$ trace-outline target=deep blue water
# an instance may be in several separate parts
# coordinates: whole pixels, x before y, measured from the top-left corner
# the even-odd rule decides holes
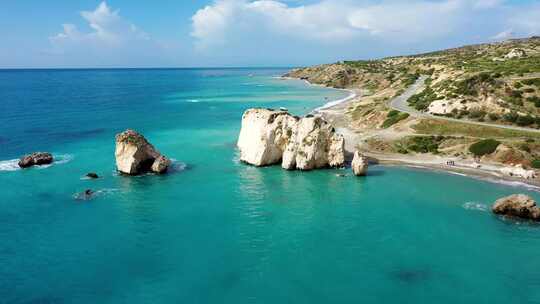
[[[239,163],[235,146],[243,110],[250,107],[286,107],[298,115],[324,104],[324,98],[340,99],[347,93],[274,78],[285,70],[271,69],[206,69],[202,70],[54,70],[0,71],[0,303],[455,303],[540,303],[540,227],[535,224],[501,219],[487,212],[492,202],[501,196],[522,191],[540,200],[537,192],[448,174],[395,167],[372,167],[367,178],[353,178],[348,170],[324,170],[306,173],[282,171],[279,167],[255,168]],[[128,127],[140,131],[163,153],[176,160],[173,172],[163,176],[122,177],[114,172],[114,135]],[[44,150],[53,152],[60,162],[47,167],[16,171],[13,160],[25,153]],[[89,187],[99,192],[95,199],[83,202],[74,200],[73,195]],[[80,178],[90,170],[103,177],[94,181]],[[335,173],[346,173],[348,177],[338,177]]]

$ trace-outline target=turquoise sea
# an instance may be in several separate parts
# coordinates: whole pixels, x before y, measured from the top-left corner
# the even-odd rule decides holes
[[[345,98],[346,92],[310,86],[301,81],[276,79],[284,69],[208,69],[130,70],[0,70],[0,303],[237,303],[540,303],[540,225],[502,219],[488,212],[494,199],[513,193],[526,193],[539,200],[540,194],[526,189],[449,174],[396,167],[373,166],[366,178],[353,178],[348,170],[323,170],[303,173],[283,171],[278,167],[256,168],[239,163],[235,144],[243,111],[250,107],[286,107],[296,114],[305,114],[329,100]],[[123,177],[114,172],[114,134],[131,127],[143,133],[162,153],[176,160],[173,171],[163,176]],[[28,152],[51,151],[59,161],[49,166],[18,171],[15,159]],[[92,201],[76,201],[73,195],[90,187],[98,193]],[[82,178],[88,172],[97,172],[102,178],[93,181]]]

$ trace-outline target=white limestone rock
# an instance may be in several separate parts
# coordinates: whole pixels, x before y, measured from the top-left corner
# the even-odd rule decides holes
[[[242,126],[237,145],[240,150],[240,159],[249,164],[257,166],[263,166],[272,165],[280,162],[284,151],[294,131],[298,119],[284,111],[276,111],[268,109],[249,109],[243,114],[242,121]]]
[[[368,159],[364,156],[358,151],[355,151],[353,159],[351,166],[352,166],[353,173],[357,176],[364,176],[367,174],[368,166]]]
[[[257,166],[263,166],[281,163],[283,168],[289,170],[309,170],[327,167],[338,167],[344,165],[344,140],[342,136],[337,134],[330,124],[320,117],[313,117],[297,118],[284,111],[277,111],[266,109],[249,109],[243,114],[242,127],[238,142],[241,161]]]
[[[528,170],[524,168],[521,164],[519,164],[515,166],[505,167],[501,169],[500,170],[501,173],[508,176],[524,178],[525,179],[531,179],[536,178],[536,174],[534,170]]]
[[[513,49],[507,54],[503,57],[506,59],[522,58],[526,56],[527,55],[525,51],[525,50],[517,48],[516,48],[514,49]]]
[[[130,175],[135,175],[150,172],[161,174],[166,172],[171,163],[169,159],[162,155],[140,134],[133,130],[127,130],[116,135],[116,145],[115,154],[117,169],[122,173]]]

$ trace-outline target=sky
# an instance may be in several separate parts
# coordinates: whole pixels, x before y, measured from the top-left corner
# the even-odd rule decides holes
[[[79,68],[122,67],[243,67],[300,66],[336,62],[342,60],[370,59],[431,51],[475,43],[499,41],[511,38],[540,35],[540,0],[414,0],[410,1],[382,0],[214,0],[207,1],[185,0],[138,1],[134,0],[64,0],[46,1],[16,0],[3,3],[0,10],[0,68]]]

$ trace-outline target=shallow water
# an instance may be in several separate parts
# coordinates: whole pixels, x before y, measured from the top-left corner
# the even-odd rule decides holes
[[[249,107],[286,107],[299,115],[324,104],[324,97],[340,99],[348,93],[272,78],[283,70],[135,70],[1,71],[0,80],[0,303],[416,303],[420,302],[453,303],[540,303],[540,259],[540,225],[503,219],[490,214],[489,205],[500,196],[523,191],[540,200],[539,193],[455,175],[395,167],[372,166],[368,178],[353,178],[348,170],[324,170],[306,173],[282,171],[279,167],[255,168],[239,163],[235,143],[243,110]],[[142,131],[164,154],[176,160],[173,172],[164,176],[148,175],[134,178],[119,176],[114,171],[114,134],[128,127]],[[64,161],[51,166],[26,170],[14,170],[9,161],[29,151],[49,150]],[[89,188],[99,192],[93,200],[75,200],[73,195]],[[83,178],[87,172],[97,172],[102,178],[93,181]]]

